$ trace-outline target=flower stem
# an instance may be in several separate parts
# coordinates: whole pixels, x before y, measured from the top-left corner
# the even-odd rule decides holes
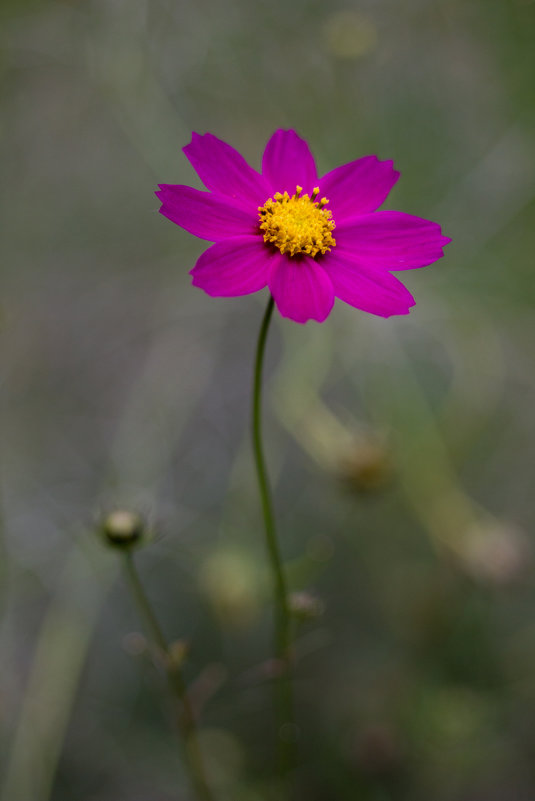
[[[135,565],[131,551],[125,551],[124,556],[125,572],[131,592],[150,639],[163,663],[170,689],[180,703],[177,717],[183,748],[184,759],[197,801],[213,801],[213,797],[206,780],[194,712],[180,666],[174,658],[168,643],[145,592]]]
[[[275,606],[275,654],[277,662],[276,695],[277,725],[277,736],[279,763],[282,772],[288,771],[295,762],[295,726],[293,720],[293,696],[290,672],[291,660],[291,632],[287,585],[277,538],[270,490],[263,448],[261,428],[262,386],[262,373],[266,340],[275,302],[270,296],[260,329],[256,351],[253,388],[252,427],[253,448],[264,523],[266,544],[271,568]]]

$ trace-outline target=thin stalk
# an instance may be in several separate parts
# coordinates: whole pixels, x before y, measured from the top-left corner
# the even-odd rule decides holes
[[[270,489],[263,448],[261,424],[262,398],[262,374],[266,341],[275,301],[270,297],[262,322],[257,343],[254,371],[252,417],[252,434],[255,463],[261,501],[266,543],[272,576],[275,611],[275,640],[274,645],[277,662],[276,692],[277,736],[279,763],[282,772],[288,771],[295,764],[295,728],[293,716],[293,695],[290,671],[291,665],[291,623],[288,598],[288,591],[277,537]]]
[[[197,731],[195,716],[180,667],[173,658],[169,645],[145,592],[135,565],[132,553],[126,550],[124,557],[126,575],[131,592],[150,639],[160,655],[164,665],[170,689],[179,701],[178,725],[182,739],[184,758],[197,801],[213,801],[213,796],[207,783]]]

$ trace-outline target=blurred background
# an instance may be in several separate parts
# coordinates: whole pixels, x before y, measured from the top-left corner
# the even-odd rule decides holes
[[[535,584],[533,577],[535,398],[535,138],[534,134],[535,4],[532,0],[245,1],[91,0],[80,2],[1,0],[0,21],[2,283],[0,298],[1,400],[0,801],[187,801],[190,797],[162,693],[116,555],[102,548],[93,531],[100,515],[119,506],[144,514],[156,538],[136,559],[167,636],[191,642],[186,672],[202,711],[202,742],[218,801],[263,801],[281,798],[272,775],[273,720],[265,662],[270,653],[271,617],[258,499],[252,471],[248,423],[252,358],[266,294],[218,301],[191,287],[188,272],[205,245],[158,215],[157,182],[200,184],[181,151],[192,131],[211,132],[231,143],[257,168],[265,143],[276,127],[293,127],[310,142],[321,173],[368,153],[392,160],[403,175],[386,206],[439,221],[453,242],[436,266],[402,274],[418,303],[409,317],[378,319],[339,303],[325,324],[300,326],[276,316],[268,344],[265,429],[282,545],[293,590],[310,593],[324,615],[301,624],[296,642],[301,797],[310,801],[529,801],[535,797]]]

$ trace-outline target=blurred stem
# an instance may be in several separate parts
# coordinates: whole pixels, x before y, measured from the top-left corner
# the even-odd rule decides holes
[[[266,543],[272,576],[275,605],[275,655],[278,663],[276,685],[277,735],[279,762],[282,773],[288,771],[295,762],[295,750],[292,687],[290,672],[291,658],[291,632],[287,585],[277,538],[270,490],[263,448],[261,428],[262,386],[262,374],[266,340],[275,302],[270,296],[260,329],[255,358],[253,392],[252,425],[253,448],[264,523]]]
[[[131,551],[126,551],[124,555],[125,570],[129,586],[140,615],[146,628],[148,635],[162,660],[171,690],[178,699],[180,706],[178,717],[178,724],[182,740],[185,763],[190,775],[191,783],[198,801],[213,801],[213,797],[206,780],[194,713],[180,666],[174,658],[167,641],[145,592],[135,565]]]
[[[94,630],[115,573],[109,562],[101,557],[101,550],[84,549],[84,541],[73,538],[50,599],[33,649],[32,660],[25,685],[17,720],[11,729],[11,744],[6,740],[1,759],[0,777],[0,801],[27,801],[32,798],[47,801],[54,795],[54,784],[58,766]],[[4,643],[8,655],[12,650],[9,643]]]

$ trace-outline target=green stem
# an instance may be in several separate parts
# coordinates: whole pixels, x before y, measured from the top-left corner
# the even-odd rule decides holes
[[[261,428],[262,386],[262,373],[267,335],[274,307],[274,299],[270,297],[261,326],[256,350],[253,389],[252,427],[253,448],[264,523],[266,544],[271,568],[275,603],[275,654],[277,661],[276,699],[277,721],[277,738],[280,768],[285,773],[295,764],[295,726],[293,720],[293,696],[290,672],[291,662],[291,632],[287,585],[277,538],[270,490],[263,448]]]
[[[145,625],[149,637],[159,653],[164,665],[170,688],[179,701],[180,707],[178,717],[178,724],[183,745],[185,763],[189,772],[192,786],[199,801],[213,801],[213,797],[206,780],[200,746],[198,738],[195,716],[180,667],[173,658],[169,645],[145,592],[135,565],[132,553],[127,550],[124,555],[125,569],[129,586],[140,615]]]

